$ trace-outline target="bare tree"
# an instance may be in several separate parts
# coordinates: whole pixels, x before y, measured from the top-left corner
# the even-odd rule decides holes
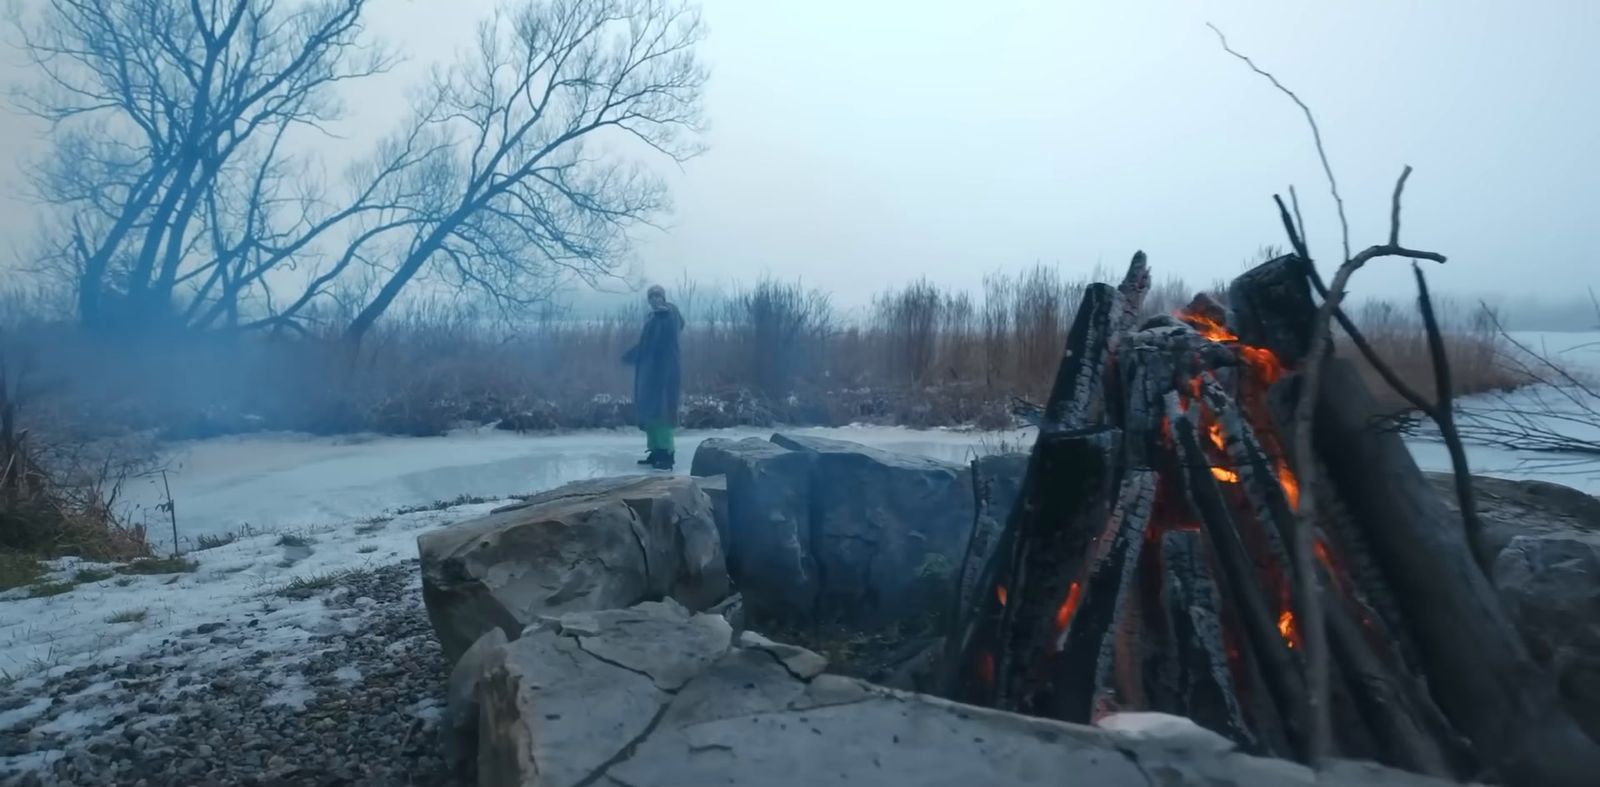
[[[364,43],[361,19],[368,0],[46,0],[33,17],[18,12],[13,21],[40,81],[17,93],[17,106],[50,124],[50,150],[29,172],[37,198],[56,209],[43,263],[71,278],[82,322],[102,326],[158,323],[196,328],[238,319],[241,303],[252,296],[271,308],[266,272],[313,256],[325,236],[351,219],[386,207],[375,198],[391,191],[388,182],[425,155],[393,155],[388,166],[366,173],[366,184],[338,200],[306,172],[305,162],[288,151],[294,130],[317,130],[342,115],[336,85],[383,71],[392,63],[385,53]]]
[[[561,281],[576,277],[590,281],[615,271],[629,245],[628,229],[651,219],[668,206],[664,183],[641,165],[637,152],[681,162],[699,153],[700,101],[706,74],[694,55],[703,30],[696,10],[680,0],[521,0],[481,25],[474,49],[453,68],[437,72],[425,91],[417,117],[399,139],[424,140],[433,154],[389,185],[407,191],[405,208],[355,238],[343,258],[323,276],[339,275],[341,266],[385,260],[386,277],[346,329],[349,339],[359,340],[412,282],[425,278],[451,290],[477,292],[504,309],[536,303]],[[290,321],[317,293],[310,289],[277,318]]]

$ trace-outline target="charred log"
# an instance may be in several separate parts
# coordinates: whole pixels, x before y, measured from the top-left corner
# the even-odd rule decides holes
[[[949,696],[978,704],[1011,709],[1047,687],[1040,686],[1046,658],[1055,651],[1056,622],[1062,607],[1073,596],[1072,582],[1106,518],[1115,482],[1115,456],[1120,440],[1119,430],[1103,428],[1079,432],[1042,435],[1034,446],[1022,492],[978,582],[977,602],[955,625],[946,662]]]
[[[1432,694],[1453,725],[1467,735],[1486,764],[1509,783],[1532,785],[1586,785],[1600,772],[1600,747],[1586,737],[1559,703],[1552,677],[1532,661],[1472,554],[1461,527],[1423,477],[1398,436],[1372,426],[1379,408],[1352,365],[1333,359],[1324,372],[1316,423],[1317,446],[1334,480],[1394,589],[1405,624],[1415,637]]]

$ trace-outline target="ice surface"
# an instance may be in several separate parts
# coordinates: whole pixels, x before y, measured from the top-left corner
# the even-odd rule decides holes
[[[612,430],[532,436],[481,428],[433,438],[385,437],[328,438],[285,434],[242,436],[176,444],[167,459],[173,467],[168,475],[176,505],[180,540],[190,544],[201,535],[234,532],[244,529],[281,530],[349,522],[383,512],[466,496],[491,498],[534,493],[579,479],[638,473],[645,446],[642,433]],[[921,431],[881,427],[784,430],[856,441],[882,448],[964,462],[976,447],[1005,440],[1016,444],[1019,434],[943,430]],[[164,544],[172,541],[165,513],[153,509],[166,498],[160,477],[131,483],[128,493],[139,519],[149,519],[153,538]],[[681,433],[677,439],[678,473],[687,473],[695,447],[706,437],[767,437],[773,430],[740,429]]]

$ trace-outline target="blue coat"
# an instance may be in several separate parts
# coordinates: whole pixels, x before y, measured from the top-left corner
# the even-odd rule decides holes
[[[643,329],[638,343],[625,354],[623,360],[635,367],[634,388],[634,403],[640,429],[656,425],[677,426],[680,398],[681,372],[679,338],[685,322],[676,308],[669,304],[663,309],[653,310]]]

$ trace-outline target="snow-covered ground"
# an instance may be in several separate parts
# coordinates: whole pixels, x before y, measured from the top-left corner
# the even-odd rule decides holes
[[[247,533],[228,545],[191,553],[200,566],[192,573],[151,576],[119,576],[82,584],[59,595],[30,599],[26,588],[0,593],[0,674],[16,675],[126,658],[186,628],[254,614],[268,627],[252,646],[282,641],[289,648],[322,627],[336,625],[318,605],[285,601],[272,593],[293,583],[324,579],[336,572],[382,566],[415,557],[418,532],[490,510],[495,503],[477,503],[391,516],[393,512],[466,497],[495,498],[529,494],[579,479],[640,472],[641,438],[637,433],[599,432],[534,437],[480,429],[438,438],[318,438],[290,435],[235,437],[175,446],[169,476],[184,551],[193,550],[199,536]],[[850,440],[902,452],[958,461],[1005,441],[1018,446],[1026,434],[858,427],[788,431]],[[154,505],[166,497],[159,477],[130,488],[135,503],[152,513],[152,535],[165,546],[171,539]],[[771,430],[730,430],[679,435],[677,472],[686,473],[695,447],[706,437],[768,436]],[[66,580],[94,564],[62,560],[53,578]],[[143,620],[111,624],[108,619],[123,612],[144,612]]]
[[[232,758],[233,739],[224,737],[206,746],[231,755],[204,762],[181,756],[184,748],[212,738],[202,714],[266,714],[259,723],[305,737],[306,725],[284,719],[343,712],[343,693],[379,698],[360,723],[433,726],[437,721],[437,654],[419,601],[415,538],[425,530],[488,512],[497,502],[439,503],[466,496],[492,498],[528,494],[586,477],[637,473],[642,439],[635,433],[603,432],[534,437],[478,429],[439,438],[324,439],[282,434],[229,438],[175,446],[168,473],[185,553],[197,563],[193,571],[158,575],[118,574],[103,566],[69,559],[53,563],[52,582],[88,579],[56,595],[35,597],[32,587],[0,592],[0,740],[0,784],[8,772],[67,767],[69,774],[99,773],[109,761],[124,769],[95,783],[173,778],[173,768],[255,768],[255,761]],[[791,430],[860,442],[891,450],[959,461],[982,451],[1027,444],[1028,434],[862,428]],[[390,655],[421,665],[380,679],[353,667],[329,668],[355,650],[376,648],[366,661],[367,673],[385,671]],[[159,478],[131,488],[133,503],[149,511],[167,495]],[[679,473],[686,472],[695,447],[710,433],[679,435]],[[85,745],[94,739],[129,749],[102,763]],[[150,754],[140,740],[176,740],[177,754]],[[420,742],[398,767],[414,768],[433,748]],[[201,535],[237,537],[224,545],[193,551]],[[712,433],[720,437],[768,436],[770,431],[736,430]],[[397,680],[407,707],[391,708]],[[375,575],[390,592],[371,591]]]

